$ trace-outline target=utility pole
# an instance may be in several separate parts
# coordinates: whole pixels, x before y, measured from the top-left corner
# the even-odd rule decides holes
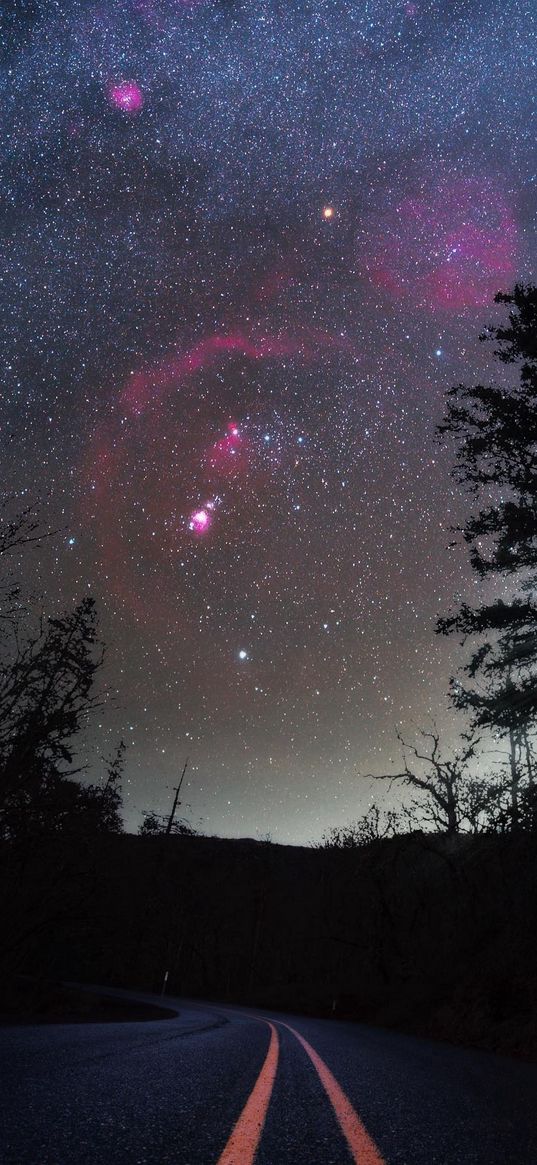
[[[180,803],[179,796],[187,769],[189,758],[187,755],[178,786],[174,790],[175,795],[165,831],[165,836],[169,836],[171,832],[173,825],[177,808]],[[165,969],[160,995],[165,996],[169,975],[169,969]]]
[[[175,794],[171,811],[168,820],[165,832],[165,836],[170,835],[172,829],[177,808],[180,803],[179,800],[179,796],[188,765],[189,757],[187,757],[178,786],[174,790]]]

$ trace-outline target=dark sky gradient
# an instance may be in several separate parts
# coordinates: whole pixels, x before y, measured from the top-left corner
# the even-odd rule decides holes
[[[98,758],[122,733],[129,744],[126,819],[132,827],[145,807],[164,810],[187,752],[192,758],[186,800],[207,831],[304,841],[366,809],[372,787],[356,774],[397,764],[396,729],[409,735],[435,715],[450,739],[454,731],[444,692],[461,656],[457,646],[434,636],[435,616],[475,589],[462,550],[448,552],[449,528],[466,505],[449,477],[451,452],[433,445],[445,388],[457,381],[496,376],[491,348],[477,341],[483,325],[500,317],[492,295],[535,273],[537,12],[530,2],[412,2],[124,0],[116,3],[51,1],[6,5],[2,91],[3,312],[1,416],[5,485],[41,498],[59,539],[42,556],[41,585],[49,609],[63,607],[89,591],[98,599],[107,651],[107,681],[120,694],[91,733],[91,757]]]

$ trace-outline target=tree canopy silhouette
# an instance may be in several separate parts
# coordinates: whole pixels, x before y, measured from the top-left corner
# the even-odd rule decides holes
[[[89,832],[117,832],[122,830],[120,785],[124,751],[122,742],[110,763],[104,784],[84,785],[72,779],[80,770],[74,766],[77,737],[91,712],[103,702],[94,685],[103,660],[103,648],[98,638],[96,605],[92,597],[86,597],[70,611],[59,616],[31,620],[19,580],[19,553],[47,537],[32,506],[14,513],[12,498],[6,498],[0,505],[0,753],[0,836],[7,840],[29,838],[39,833],[54,833],[85,828]]]
[[[535,601],[537,545],[537,287],[517,285],[511,294],[497,294],[495,301],[511,307],[507,325],[489,328],[482,338],[496,341],[495,357],[518,370],[518,382],[497,386],[454,386],[449,392],[445,419],[439,427],[439,435],[454,437],[457,451],[454,475],[478,501],[478,507],[458,530],[468,546],[471,566],[480,578],[496,578],[512,588],[512,597],[498,596],[475,607],[463,602],[456,612],[438,620],[437,629],[442,634],[458,633],[462,641],[475,640],[465,673],[473,683],[470,687],[452,680],[451,695],[456,706],[469,711],[474,726],[487,727],[509,737],[512,810],[516,818],[521,774],[521,758],[524,753],[527,780],[533,780],[529,736],[537,711],[537,605]]]

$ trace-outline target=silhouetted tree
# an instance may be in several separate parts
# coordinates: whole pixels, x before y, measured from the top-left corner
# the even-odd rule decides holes
[[[155,836],[165,832],[165,823],[161,815],[157,815],[154,811],[146,811],[143,815],[143,819],[139,827],[138,832],[140,836]]]
[[[21,598],[21,586],[16,570],[16,560],[20,552],[25,548],[38,545],[46,538],[51,537],[51,531],[43,530],[34,505],[29,505],[21,510],[15,509],[17,498],[6,494],[0,501],[0,636],[8,630],[12,630],[18,625],[23,609]]]
[[[410,812],[417,827],[421,824],[432,826],[435,830],[448,835],[454,835],[470,827],[469,798],[471,798],[473,820],[477,813],[476,797],[477,791],[476,783],[471,778],[470,765],[475,757],[479,741],[475,736],[464,734],[462,746],[450,756],[442,755],[438,731],[421,732],[424,743],[421,749],[412,744],[407,744],[399,733],[398,738],[403,748],[403,771],[394,775],[376,774],[375,779],[399,782],[420,793],[420,798],[413,802]],[[408,752],[416,763],[409,765]]]
[[[520,829],[533,835],[537,835],[537,787],[533,785],[524,789],[520,797],[519,814],[519,823]]]
[[[464,831],[475,835],[486,834],[497,831],[496,822],[499,809],[504,804],[509,793],[509,784],[503,779],[501,774],[493,773],[482,777],[471,776],[466,779],[460,793],[461,817]]]
[[[121,793],[117,786],[93,784],[86,785],[52,770],[48,773],[42,772],[40,780],[31,787],[25,786],[8,799],[0,815],[0,839],[25,843],[40,836],[80,835],[87,839],[98,834],[117,834],[123,831],[121,812]]]
[[[47,788],[52,788],[54,779],[68,774],[74,758],[74,738],[100,700],[93,691],[94,681],[102,661],[102,651],[97,641],[95,604],[92,598],[86,598],[69,614],[50,619],[21,644],[16,636],[14,651],[0,666],[0,813],[16,803],[30,802]]]
[[[34,836],[40,832],[55,833],[82,827],[82,821],[89,832],[117,832],[122,829],[120,784],[125,747],[123,741],[109,764],[104,784],[86,785],[73,781],[74,739],[86,721],[89,712],[99,704],[93,685],[102,660],[102,649],[97,639],[95,603],[87,597],[71,613],[43,620],[31,629],[20,583],[20,554],[29,546],[37,546],[52,533],[43,529],[34,505],[15,512],[16,498],[6,497],[0,503],[0,836],[11,839]]]
[[[95,828],[98,832],[115,833],[123,832],[123,824],[121,814],[122,799],[121,784],[124,770],[126,746],[122,739],[118,745],[116,751],[108,762],[104,782],[100,785],[94,785],[86,786],[84,791],[90,794],[94,808]]]
[[[316,848],[331,849],[357,849],[382,839],[395,836],[399,833],[404,832],[404,823],[402,815],[394,810],[383,811],[376,805],[372,805],[361,818],[344,826],[334,826],[324,833],[322,839]]]
[[[456,438],[457,458],[454,474],[475,498],[486,499],[484,507],[473,513],[459,530],[469,548],[471,565],[479,577],[513,578],[513,599],[495,599],[473,608],[464,602],[456,613],[438,621],[437,630],[444,634],[454,633],[477,642],[464,672],[476,683],[471,687],[452,681],[451,694],[456,706],[470,712],[473,726],[488,727],[509,738],[511,806],[512,819],[515,824],[525,758],[527,780],[532,778],[528,734],[537,714],[537,608],[534,597],[536,581],[537,546],[537,287],[517,285],[511,295],[498,294],[495,301],[512,307],[507,327],[490,328],[483,338],[493,338],[498,345],[494,354],[505,364],[518,366],[519,383],[503,387],[458,385],[450,390],[445,420],[439,427],[439,434]]]
[[[196,836],[197,830],[185,819],[175,819],[168,830],[169,816],[158,814],[153,811],[145,811],[143,814],[143,820],[139,827],[138,832],[140,836],[165,836],[167,832],[172,835],[177,836]]]

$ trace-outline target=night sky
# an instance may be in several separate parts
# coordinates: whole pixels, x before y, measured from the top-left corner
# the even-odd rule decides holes
[[[89,748],[93,764],[123,735],[128,744],[125,817],[132,829],[145,809],[166,810],[187,753],[192,758],[185,798],[191,820],[209,832],[303,842],[367,809],[372,784],[356,774],[398,766],[396,730],[409,736],[434,715],[450,740],[455,734],[445,695],[449,676],[464,658],[455,643],[434,636],[434,621],[462,595],[476,597],[463,549],[448,550],[450,527],[468,504],[449,477],[452,452],[433,443],[445,391],[452,383],[504,375],[478,333],[502,316],[491,297],[535,275],[537,18],[532,0],[354,0],[128,0],[20,2],[4,5],[2,95],[2,459],[4,487],[40,500],[44,519],[59,534],[40,554],[39,586],[47,611],[61,610],[89,592],[97,599],[107,651],[106,682],[118,695],[91,728]],[[36,585],[36,554],[28,564],[28,584]]]

